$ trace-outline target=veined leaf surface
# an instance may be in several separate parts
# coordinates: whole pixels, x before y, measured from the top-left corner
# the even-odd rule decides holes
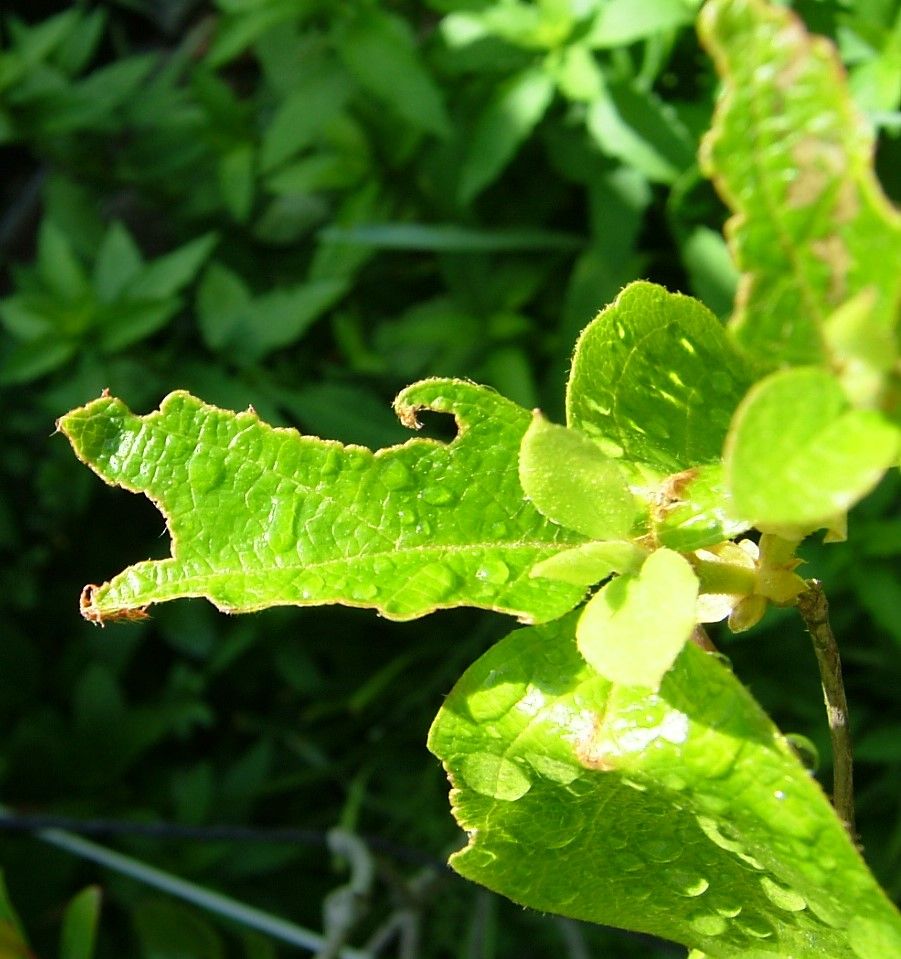
[[[226,612],[251,611],[278,604],[305,605],[333,603],[374,608],[393,620],[411,619],[439,608],[464,605],[496,609],[535,622],[556,618],[581,600],[584,590],[572,584],[530,578],[533,565],[584,538],[547,521],[524,498],[517,474],[518,450],[531,414],[488,388],[461,381],[434,379],[415,384],[402,392],[394,405],[403,422],[414,427],[416,410],[427,409],[454,414],[460,434],[449,444],[421,438],[377,452],[269,427],[251,410],[236,414],[213,407],[182,391],[170,394],[155,413],[137,417],[118,399],[105,396],[62,417],[59,424],[79,457],[108,483],[146,494],[164,514],[172,539],[172,558],[136,563],[104,585],[86,588],[83,613],[94,621],[132,616],[149,604],[190,596],[204,596]]]
[[[901,919],[871,876],[825,796],[765,714],[720,659],[688,643],[656,692],[609,683],[583,661],[575,645],[575,613],[556,622],[512,633],[480,658],[463,676],[444,704],[430,732],[430,747],[450,772],[454,814],[470,841],[450,862],[459,873],[529,907],[608,925],[644,931],[702,950],[710,959],[883,959],[901,952]]]

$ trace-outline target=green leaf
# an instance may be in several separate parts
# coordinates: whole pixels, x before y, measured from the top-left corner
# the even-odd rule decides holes
[[[140,250],[131,235],[121,223],[116,221],[107,230],[99,247],[93,273],[93,285],[97,295],[101,302],[109,303],[117,299],[126,287],[140,272],[143,262]]]
[[[60,297],[69,301],[75,300],[85,295],[89,288],[88,280],[67,236],[52,220],[46,218],[42,221],[39,233],[36,265],[39,273],[47,287]]]
[[[771,374],[752,389],[738,409],[726,443],[725,462],[727,480],[733,496],[735,511],[755,525],[786,525],[813,528],[844,513],[875,486],[887,468],[897,459],[900,431],[874,410],[852,410],[837,380],[826,371],[814,368],[796,368]]]
[[[901,919],[879,888],[821,790],[752,697],[719,659],[688,643],[656,693],[609,683],[584,662],[576,647],[574,614],[546,626],[513,632],[467,670],[445,702],[430,732],[429,746],[448,769],[454,815],[470,840],[450,863],[462,875],[531,908],[657,935],[703,951],[716,959],[874,959],[897,954]]]
[[[136,933],[141,945],[143,959],[171,959],[176,956],[189,956],[193,959],[224,959],[226,954],[223,940],[214,926],[198,915],[196,911],[179,903],[162,900],[141,902],[132,912]]]
[[[5,959],[29,959],[32,955],[19,918],[10,900],[3,872],[0,869],[0,955]]]
[[[404,119],[425,131],[444,137],[450,134],[451,125],[441,97],[441,93],[422,63],[413,33],[408,23],[396,15],[371,8],[356,11],[350,23],[337,32],[335,39],[339,54],[347,67],[365,89],[390,106]]]
[[[83,890],[69,903],[64,914],[60,948],[60,959],[93,959],[101,904],[101,892],[99,887],[93,886]]]
[[[655,96],[624,83],[610,85],[591,105],[586,114],[586,126],[589,134],[603,152],[640,172],[652,181],[671,184],[694,162],[695,146],[693,140],[673,109]]]
[[[696,624],[698,581],[688,561],[675,552],[662,547],[651,554],[637,573],[618,576],[603,587],[587,604],[577,624],[576,634],[579,651],[590,665],[611,682],[657,689],[661,680],[678,656]]]
[[[448,224],[387,223],[383,224],[365,224],[349,227],[328,227],[320,232],[319,239],[329,243],[358,244],[378,248],[440,251],[445,252],[548,251],[580,249],[585,241],[575,234],[536,229],[491,230],[470,228]]]
[[[458,191],[461,203],[468,204],[499,176],[544,115],[553,97],[554,85],[552,77],[540,68],[532,68],[511,78],[500,87],[496,95],[487,105],[477,121],[471,137],[461,171]]]
[[[588,542],[563,551],[540,562],[533,567],[530,575],[555,579],[586,587],[593,585],[615,573],[622,574],[637,572],[646,556],[646,552],[631,542],[625,541]]]
[[[595,443],[579,431],[549,423],[537,410],[522,442],[519,461],[519,476],[524,492],[541,514],[556,523],[598,540],[619,540],[628,536],[637,513],[636,500],[628,488],[624,474],[615,461],[604,455]]]
[[[641,40],[659,32],[685,26],[693,21],[696,4],[680,0],[609,0],[598,12],[584,42],[594,48],[613,48]]]
[[[901,219],[885,198],[872,169],[873,131],[852,104],[836,52],[828,42],[808,35],[795,13],[759,0],[709,0],[700,17],[700,32],[724,80],[724,94],[701,154],[705,169],[735,214],[727,230],[742,278],[732,326],[742,345],[767,362],[801,364],[831,362],[822,332],[825,319],[844,301],[867,289],[876,298],[871,321],[876,328],[891,329],[897,321],[901,282]]]
[[[118,398],[103,397],[63,417],[59,423],[78,456],[109,483],[148,495],[164,514],[172,537],[172,559],[137,563],[105,585],[86,589],[85,616],[95,621],[139,615],[144,605],[189,596],[205,596],[224,611],[250,611],[277,604],[306,605],[332,603],[375,608],[391,619],[409,619],[440,608],[463,604],[509,612],[536,622],[559,616],[581,600],[582,590],[569,584],[531,579],[528,571],[541,560],[581,538],[548,522],[524,500],[517,473],[518,450],[531,414],[486,388],[455,380],[428,380],[404,390],[395,403],[402,422],[412,426],[419,408],[454,414],[460,433],[449,445],[425,438],[375,452],[265,426],[252,410],[237,414],[214,408],[183,392],[172,393],[155,413],[135,417]]]
[[[216,235],[208,233],[193,240],[167,254],[152,261],[127,288],[127,297],[134,299],[163,299],[173,295],[192,281],[217,242]]]
[[[661,545],[682,552],[690,552],[731,539],[748,529],[751,523],[736,516],[722,463],[711,463],[692,468],[669,477],[656,489],[651,514],[656,541]]]
[[[218,175],[220,188],[227,208],[234,219],[240,223],[245,222],[252,208],[255,187],[254,172],[255,159],[253,147],[247,143],[234,148],[222,156],[218,164]]]
[[[733,412],[754,378],[731,345],[717,319],[699,302],[646,282],[631,283],[583,332],[578,340],[567,390],[567,423],[598,441],[605,453],[641,463],[665,474],[720,460],[722,445]]]
[[[278,107],[264,133],[260,150],[260,166],[263,171],[269,171],[314,142],[320,132],[343,108],[351,93],[353,85],[343,67],[334,62],[328,62],[303,80]]]

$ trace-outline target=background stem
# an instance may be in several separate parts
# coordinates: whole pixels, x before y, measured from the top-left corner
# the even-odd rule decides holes
[[[854,813],[852,745],[848,720],[848,712],[838,648],[828,620],[828,604],[820,582],[816,580],[809,580],[805,591],[798,596],[797,605],[812,640],[818,663],[830,731],[833,759],[833,805],[853,838],[856,834]]]

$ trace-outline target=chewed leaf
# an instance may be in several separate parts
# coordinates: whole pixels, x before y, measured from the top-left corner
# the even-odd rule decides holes
[[[824,321],[841,303],[868,289],[875,298],[869,321],[875,331],[891,329],[896,322],[901,285],[901,219],[884,197],[872,168],[874,132],[852,103],[836,51],[826,39],[810,36],[795,13],[761,0],[709,0],[700,14],[700,32],[724,80],[726,92],[702,150],[702,163],[735,215],[726,228],[742,276],[733,324],[737,337],[754,354],[767,362],[826,364],[832,359],[823,331]]]
[[[530,908],[657,935],[703,951],[710,959],[887,959],[899,954],[901,918],[881,891],[820,788],[755,701],[719,658],[688,643],[656,693],[610,684],[587,665],[577,651],[574,636],[576,613],[553,623],[512,633],[482,656],[455,685],[431,729],[429,745],[448,770],[454,815],[470,840],[450,861],[456,872]]]
[[[108,483],[148,495],[165,516],[172,539],[172,558],[138,563],[86,595],[85,617],[97,621],[137,616],[147,605],[187,596],[206,597],[224,611],[251,611],[274,605],[342,604],[375,608],[390,619],[410,619],[439,608],[466,605],[495,609],[538,622],[559,616],[580,601],[583,590],[568,583],[541,581],[528,575],[536,562],[582,540],[578,535],[549,522],[524,499],[517,475],[518,450],[531,414],[487,388],[456,380],[427,380],[408,388],[397,398],[396,409],[406,425],[415,425],[415,411],[425,408],[455,414],[460,434],[449,444],[419,438],[378,452],[269,427],[252,411],[234,413],[213,407],[182,391],[169,395],[154,414],[136,416],[118,399],[106,396],[66,415],[59,423],[79,457]]]
[[[774,527],[782,526],[812,529],[819,525],[833,526],[836,516],[843,514],[876,485],[886,469],[896,461],[899,445],[899,429],[874,410],[852,410],[837,380],[825,370],[800,367],[771,374],[752,389],[738,410],[725,447],[726,478],[732,493],[735,511],[754,525]]]
[[[638,512],[636,500],[627,485],[625,475],[616,461],[604,455],[596,444],[582,432],[550,423],[537,411],[522,441],[519,459],[519,477],[525,494],[543,515],[555,522],[597,540],[617,540],[627,537]]]
[[[696,623],[696,609],[699,583],[688,561],[679,554],[667,549],[659,549],[650,555],[637,573],[618,576],[594,595],[581,614],[576,629],[579,650],[588,663],[607,679],[615,683],[656,689],[688,639]]]
[[[577,344],[567,390],[567,423],[594,438],[609,455],[642,463],[665,476],[704,463],[718,462],[731,415],[754,378],[728,340],[716,317],[696,300],[646,282],[634,282],[582,332]]]

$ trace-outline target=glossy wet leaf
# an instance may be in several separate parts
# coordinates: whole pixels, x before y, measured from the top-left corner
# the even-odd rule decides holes
[[[567,390],[567,423],[593,437],[607,454],[642,463],[665,475],[704,463],[718,462],[731,415],[754,378],[731,345],[717,319],[698,301],[647,282],[634,282],[589,324],[578,339]]]
[[[667,549],[658,549],[650,555],[637,572],[615,577],[595,594],[581,613],[576,629],[578,649],[587,662],[605,678],[615,683],[656,689],[687,641],[696,623],[698,581],[688,561],[677,553]]]
[[[575,646],[576,613],[545,626],[514,632],[480,658],[457,683],[432,727],[429,744],[450,772],[454,815],[469,837],[468,847],[451,858],[452,866],[463,875],[531,908],[655,934],[701,950],[711,959],[877,959],[876,944],[888,945],[887,957],[901,934],[901,919],[879,889],[819,787],[754,700],[719,659],[688,643],[656,693],[610,684],[585,663]]]
[[[896,461],[899,444],[899,429],[874,410],[852,410],[835,377],[818,368],[796,368],[772,374],[754,387],[739,408],[725,450],[726,475],[737,513],[756,525],[785,525],[807,527],[830,520],[844,513],[875,486],[887,468]]]
[[[502,610],[538,622],[561,615],[582,599],[581,588],[528,576],[535,563],[583,538],[547,521],[524,499],[517,475],[518,450],[531,414],[487,388],[456,380],[427,380],[404,390],[395,403],[400,418],[411,427],[420,408],[454,414],[460,434],[449,445],[422,438],[376,452],[266,426],[252,410],[237,414],[212,407],[185,392],[170,393],[157,412],[137,417],[118,399],[106,396],[66,415],[59,424],[80,457],[108,483],[148,495],[165,516],[172,539],[172,559],[140,562],[85,595],[85,615],[95,620],[130,616],[148,604],[189,596],[204,596],[225,611],[249,611],[280,604],[305,605],[336,603],[374,608],[391,619],[410,619],[436,609],[464,604]]]
[[[637,514],[636,501],[617,462],[602,453],[600,449],[585,433],[548,422],[541,414],[536,412],[523,439],[519,459],[519,477],[525,494],[539,512],[554,522],[597,540],[614,540],[626,538]]]
[[[759,0],[710,0],[701,12],[700,33],[724,80],[725,90],[702,154],[704,166],[735,215],[727,229],[742,277],[733,325],[742,344],[767,362],[828,363],[830,358],[822,329],[827,317],[844,301],[867,289],[876,297],[871,320],[874,330],[891,329],[896,323],[901,284],[901,219],[887,201],[872,170],[873,130],[852,103],[837,54],[827,40],[810,36],[794,13]]]

